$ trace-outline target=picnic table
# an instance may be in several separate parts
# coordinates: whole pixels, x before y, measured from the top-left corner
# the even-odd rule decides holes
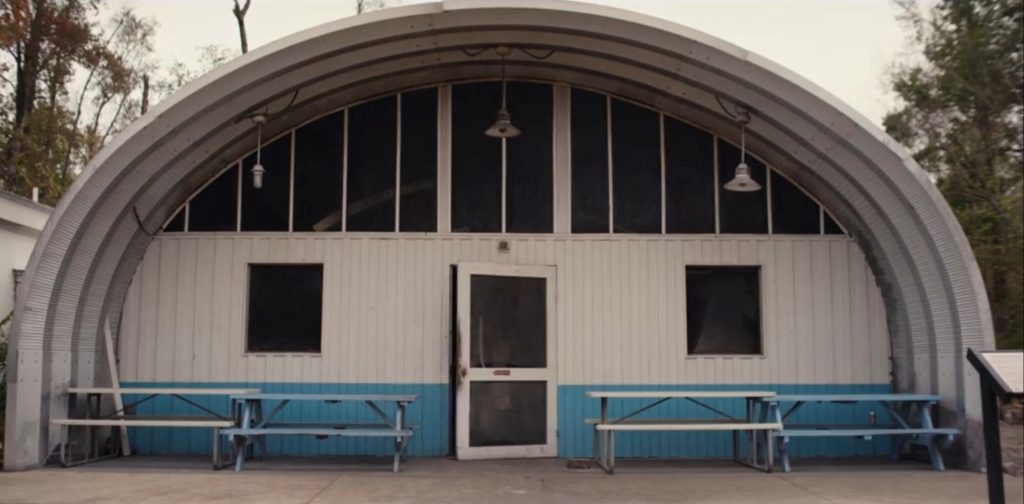
[[[876,436],[893,436],[892,457],[897,460],[904,446],[909,443],[922,445],[927,448],[933,468],[938,471],[945,470],[940,450],[951,443],[955,435],[959,434],[959,429],[935,427],[930,408],[942,399],[936,395],[884,393],[880,394],[789,394],[763,398],[764,407],[760,409],[763,421],[772,421],[783,426],[772,435],[778,438],[779,460],[785,472],[790,472],[789,445],[792,438],[801,437],[850,437],[869,440]],[[820,425],[798,424],[789,422],[790,417],[809,402],[820,403],[845,404],[877,403],[892,416],[892,422],[884,424],[830,424]],[[782,403],[792,403],[787,410],[782,407]]]
[[[774,392],[759,391],[587,391],[585,396],[600,399],[601,416],[597,419],[587,419],[587,423],[594,425],[593,461],[609,474],[613,474],[615,468],[614,433],[620,431],[731,431],[733,435],[733,461],[767,471],[771,470],[773,453],[771,436],[767,436],[768,449],[764,454],[763,466],[759,461],[755,432],[781,429],[781,424],[757,418],[758,401],[776,396]],[[666,419],[634,418],[640,414],[672,399],[683,399],[715,414],[713,418],[676,418]],[[629,399],[648,399],[654,401],[649,404],[617,418],[608,418],[608,399],[624,400]],[[706,399],[735,399],[744,401],[744,416],[739,418],[706,404]],[[741,458],[739,432],[746,432],[746,459]]]
[[[227,396],[258,393],[258,388],[206,388],[150,387],[124,388],[120,387],[70,387],[68,393],[71,400],[69,418],[51,420],[52,424],[60,426],[61,430],[60,451],[59,455],[61,464],[66,467],[95,461],[119,455],[119,452],[101,456],[97,442],[98,438],[92,434],[92,429],[98,427],[122,427],[213,428],[213,465],[216,469],[220,464],[219,441],[219,429],[235,427],[235,419],[221,414],[185,396]],[[201,411],[207,415],[177,415],[171,416],[131,415],[126,413],[135,407],[159,397],[169,397],[183,402]],[[77,461],[70,460],[66,447],[68,440],[68,430],[73,427],[84,427],[89,428],[86,442],[89,448],[85,458]],[[100,415],[101,401],[103,395],[123,395],[144,396],[107,415]],[[85,418],[75,418],[74,395],[86,395]]]
[[[264,457],[267,453],[265,439],[266,435],[305,435],[318,437],[341,436],[394,437],[393,472],[399,472],[401,457],[409,439],[413,434],[413,426],[407,425],[405,413],[406,406],[417,400],[418,396],[410,394],[308,394],[286,393],[251,393],[232,395],[232,410],[238,412],[240,422],[237,427],[222,430],[221,434],[227,436],[232,447],[236,471],[241,471],[246,453],[250,446],[257,446]],[[363,404],[379,418],[380,422],[368,423],[317,422],[292,422],[275,419],[290,403],[303,401],[313,401],[335,404],[345,402],[355,402]],[[393,418],[387,415],[378,403],[395,403],[395,414]],[[264,402],[276,403],[265,409]]]

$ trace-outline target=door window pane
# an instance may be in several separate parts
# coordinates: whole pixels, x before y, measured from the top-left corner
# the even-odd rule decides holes
[[[501,167],[502,161],[501,140],[487,136],[483,133],[494,121],[501,102],[501,85],[498,81],[456,85],[452,87],[452,195],[451,208],[452,230],[456,232],[501,232]]]
[[[714,137],[709,133],[698,129],[676,120],[665,117],[666,195],[666,233],[715,233]]]
[[[270,265],[250,264],[247,336],[247,352],[320,352],[321,342],[323,271],[323,265]]]
[[[470,447],[523,445],[541,445],[547,443],[547,383],[542,381],[515,381],[493,382],[473,381],[470,387],[470,419],[469,423]]]
[[[612,100],[613,212],[615,233],[661,233],[661,174],[659,113],[618,100]]]
[[[736,233],[763,234],[768,232],[767,214],[766,165],[748,155],[745,160],[750,168],[752,178],[762,186],[761,190],[749,192],[738,192],[726,190],[721,186],[734,178],[736,166],[740,163],[740,149],[720,139],[718,143],[719,169],[719,195],[720,229],[721,233]]]
[[[820,218],[820,208],[818,204],[789,180],[773,171],[771,175],[772,209],[772,233],[777,234],[820,234],[821,223]]]
[[[607,96],[578,89],[571,89],[571,137],[572,233],[609,233],[609,185],[607,113]]]
[[[289,213],[290,172],[291,152],[291,135],[286,135],[262,146],[262,157],[261,162],[265,170],[262,189],[253,188],[251,170],[256,163],[256,153],[251,154],[243,160],[242,209],[241,231],[288,231]]]
[[[395,179],[397,136],[397,96],[389,96],[352,107],[349,111],[347,203],[347,231],[395,231]]]
[[[552,126],[553,93],[551,85],[509,81],[507,103],[514,123],[523,133],[518,137],[506,140],[506,228],[507,232],[548,233],[553,231]]]
[[[221,174],[191,199],[189,205],[189,223],[188,228],[190,232],[194,231],[198,232],[235,231],[237,227],[237,205],[238,169],[236,164]]]
[[[401,183],[399,201],[401,231],[436,231],[437,211],[437,88],[429,88],[401,94],[401,162],[400,175]]]
[[[746,354],[762,354],[761,329],[761,305],[759,279],[759,267],[708,267],[686,266],[687,347],[689,355]]]
[[[316,120],[297,129],[295,135],[294,202],[294,217],[293,230],[298,231],[341,231],[341,203],[343,191],[343,162],[344,116],[343,112],[338,112]]]
[[[472,367],[517,368],[527,367],[542,368],[547,364],[546,332],[547,324],[546,301],[546,280],[542,278],[481,275],[471,275],[470,318],[470,362]]]

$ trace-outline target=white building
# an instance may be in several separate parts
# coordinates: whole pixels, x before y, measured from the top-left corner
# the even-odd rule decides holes
[[[0,321],[14,310],[15,290],[27,265],[36,241],[52,211],[50,207],[6,191],[0,190]]]
[[[834,97],[771,62],[717,39],[661,20],[591,5],[556,2],[482,2],[465,0],[402,7],[333,22],[290,36],[232,61],[167,99],[100,152],[60,203],[39,244],[16,315],[5,468],[42,464],[57,443],[47,420],[66,414],[65,386],[106,382],[101,327],[108,318],[115,330],[121,380],[126,384],[253,385],[268,391],[369,391],[417,393],[408,415],[419,426],[410,446],[411,455],[443,455],[482,446],[507,446],[504,455],[584,456],[591,448],[584,419],[598,408],[582,391],[613,388],[757,388],[787,392],[917,391],[943,395],[939,422],[965,429],[959,448],[975,461],[981,448],[976,378],[962,361],[967,347],[992,348],[993,334],[985,290],[966,239],[945,201],[904,149]],[[619,456],[726,456],[726,434],[624,436]],[[144,453],[189,453],[207,450],[209,433],[133,432],[133,450]],[[365,441],[285,440],[269,446],[274,453],[384,453],[388,447]],[[876,453],[886,447],[843,440],[795,442],[796,453],[841,456]],[[740,193],[725,187],[736,174],[745,137],[746,162],[760,190]],[[484,134],[503,106],[522,135],[503,139]],[[838,413],[823,406],[801,413],[821,419]],[[320,418],[322,410],[312,407],[295,420]],[[252,116],[267,116],[258,138]]]

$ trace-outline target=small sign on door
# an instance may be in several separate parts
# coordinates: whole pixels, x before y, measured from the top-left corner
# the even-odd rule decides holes
[[[511,372],[507,369],[500,369],[498,370],[494,370],[493,373],[494,376],[510,376]]]

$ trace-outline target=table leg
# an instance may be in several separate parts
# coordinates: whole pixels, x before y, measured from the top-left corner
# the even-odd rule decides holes
[[[936,436],[932,435],[927,436],[927,448],[933,469],[940,472],[945,470],[943,460],[939,448]],[[934,428],[933,422],[931,418],[931,406],[927,403],[919,403],[918,407],[920,418],[922,428],[929,429]]]
[[[614,474],[615,461],[614,442],[614,431],[605,431],[608,435],[608,474]]]
[[[266,437],[263,435],[257,435],[256,440],[259,446],[259,452],[260,454],[259,459],[265,459],[268,455],[266,443]],[[255,422],[261,425],[264,421],[262,404],[262,400],[258,400],[254,402],[255,414]]]
[[[403,436],[399,435],[395,438],[393,468],[393,473],[398,473],[400,469],[400,457],[403,446]],[[404,404],[398,403],[396,411],[395,425],[400,432],[404,427]]]
[[[235,471],[241,471],[249,442],[248,436],[242,435],[234,435],[235,467]],[[253,404],[253,400],[245,400],[242,404],[242,426],[247,428],[251,425]]]
[[[772,431],[762,431],[766,437],[766,445],[767,451],[765,455],[766,465],[765,471],[769,473],[773,472],[773,447],[774,435]]]
[[[601,463],[607,472],[608,470],[608,451],[609,431],[601,431],[600,438],[601,436]],[[606,424],[608,419],[607,410],[607,398],[605,397],[600,398],[601,404],[600,408],[601,412],[600,424]]]
[[[219,468],[220,458],[220,437],[219,439],[220,431],[220,427],[214,427],[213,430],[212,463],[212,468],[215,470]]]

